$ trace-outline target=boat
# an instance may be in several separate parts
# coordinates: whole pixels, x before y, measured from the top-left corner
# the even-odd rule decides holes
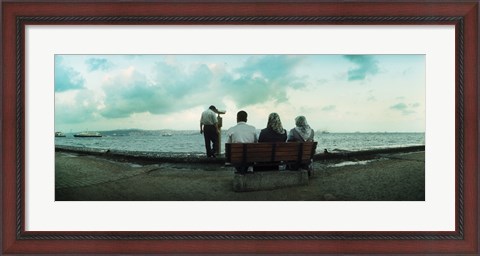
[[[64,133],[60,132],[55,132],[55,137],[66,137],[66,135]]]
[[[173,134],[171,133],[163,133],[162,136],[167,136],[165,137],[173,136]]]
[[[96,132],[81,132],[73,135],[75,136],[73,137],[102,137],[102,135],[100,133]]]

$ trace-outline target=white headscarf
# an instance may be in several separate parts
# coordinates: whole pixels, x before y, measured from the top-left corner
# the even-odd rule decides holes
[[[308,124],[305,117],[303,116],[297,116],[295,119],[296,126],[295,129],[303,139],[305,141],[307,141],[310,137],[312,133],[312,130]]]

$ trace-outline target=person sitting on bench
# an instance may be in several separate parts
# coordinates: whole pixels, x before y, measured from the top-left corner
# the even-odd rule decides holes
[[[261,130],[259,137],[258,142],[285,142],[287,139],[287,131],[283,127],[279,115],[276,113],[271,113],[268,118],[267,127]],[[279,170],[279,165],[270,165],[272,166],[267,166],[255,167],[255,171],[256,171]],[[284,169],[283,164],[280,168]]]
[[[234,126],[227,130],[227,143],[254,143],[258,141],[255,127],[251,125],[246,124],[248,114],[242,110],[237,113],[237,125]],[[253,172],[253,166],[235,166],[237,172],[242,173],[249,172]]]
[[[314,140],[314,132],[308,124],[306,119],[305,116],[297,116],[295,119],[295,123],[296,127],[290,130],[287,141],[292,142],[296,141],[299,142],[313,142]]]
[[[309,126],[305,117],[306,116],[297,116],[295,119],[295,124],[297,126],[289,131],[287,142],[313,142],[314,140],[314,130]],[[295,165],[288,167],[291,169],[297,169],[301,168],[302,169],[311,170],[312,168],[312,163],[308,165],[303,164],[302,166]]]
[[[261,130],[259,137],[258,142],[285,142],[287,139],[287,133],[285,129],[283,128],[279,115],[276,113],[271,113],[268,118],[267,126],[266,128]]]

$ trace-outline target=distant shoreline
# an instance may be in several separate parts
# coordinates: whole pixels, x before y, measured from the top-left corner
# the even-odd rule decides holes
[[[93,131],[101,133],[104,135],[113,136],[121,136],[125,135],[142,133],[147,134],[156,135],[164,133],[171,133],[171,132],[180,134],[185,133],[194,133],[196,134],[200,131],[193,129],[194,130],[185,129],[187,130],[164,129],[154,130],[132,129],[119,129],[115,130],[93,130]],[[383,133],[390,134],[421,134],[426,132],[408,131],[368,131],[370,132],[362,131],[346,131],[340,132],[320,130],[316,130],[315,133],[318,134],[385,134]],[[74,132],[74,131],[67,132],[63,132],[64,134],[73,136],[75,133],[85,132],[82,130]],[[226,132],[228,129],[228,127],[222,127],[222,132]],[[257,131],[259,131],[264,128],[257,128]]]
[[[112,159],[120,161],[139,162],[143,163],[154,162],[185,163],[224,163],[225,159],[223,155],[221,155],[216,158],[206,158],[204,153],[194,152],[157,152],[133,151],[102,149],[89,148],[85,147],[64,146],[56,145],[54,150],[57,152],[61,152],[91,155]],[[322,149],[317,149],[318,153],[314,155],[314,160],[348,160],[352,158],[359,159],[367,159],[373,156],[381,154],[401,153],[412,152],[425,151],[425,145],[418,145],[417,146],[413,146],[386,148],[354,151],[337,151],[324,153]]]

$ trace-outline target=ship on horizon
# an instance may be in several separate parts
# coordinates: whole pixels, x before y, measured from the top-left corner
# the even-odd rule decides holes
[[[66,135],[62,132],[55,132],[55,137],[66,137]]]
[[[76,134],[72,135],[75,137],[102,137],[102,135],[98,132],[81,132]]]

